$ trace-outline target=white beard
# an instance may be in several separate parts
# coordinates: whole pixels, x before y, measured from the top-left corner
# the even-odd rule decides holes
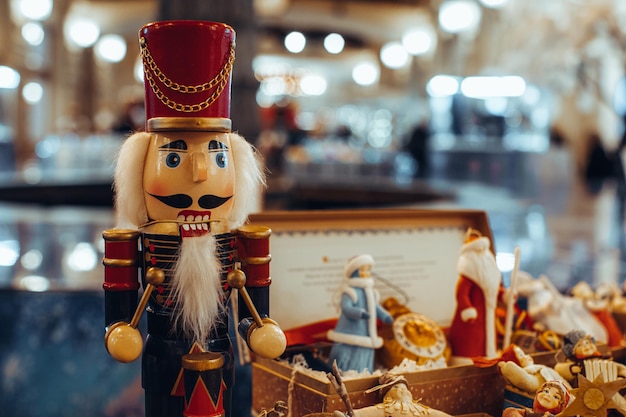
[[[177,306],[174,323],[177,329],[182,330],[183,334],[204,346],[210,331],[217,324],[216,319],[224,307],[223,292],[221,285],[221,265],[216,255],[216,240],[211,234],[203,236],[183,238],[177,263],[174,272],[172,285],[173,289],[173,296]]]

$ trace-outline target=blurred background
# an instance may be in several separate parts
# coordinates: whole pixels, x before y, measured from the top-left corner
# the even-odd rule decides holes
[[[232,90],[232,126],[260,150],[270,171],[263,209],[309,210],[369,207],[470,208],[488,211],[499,262],[505,275],[511,270],[513,249],[521,247],[521,268],[536,276],[544,273],[563,291],[582,279],[593,284],[624,281],[624,173],[622,165],[626,108],[626,2],[613,0],[257,0],[0,0],[0,322],[4,331],[0,343],[0,408],[22,416],[57,415],[127,416],[142,415],[138,364],[118,365],[108,358],[102,345],[102,230],[113,225],[111,175],[118,146],[130,133],[144,129],[143,82],[137,35],[140,26],[155,20],[185,19],[223,21],[234,27],[238,38]]]

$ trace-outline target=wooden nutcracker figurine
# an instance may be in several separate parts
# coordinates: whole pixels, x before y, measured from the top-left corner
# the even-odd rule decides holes
[[[249,213],[256,208],[264,181],[262,170],[252,147],[241,137],[231,131],[230,108],[231,73],[234,59],[235,31],[223,23],[195,21],[168,21],[149,24],[140,29],[139,37],[145,77],[146,131],[130,136],[121,148],[114,178],[118,224],[116,229],[105,231],[105,283],[106,349],[116,359],[127,363],[142,355],[142,382],[145,392],[146,417],[228,416],[234,376],[233,349],[228,333],[230,310],[229,300],[232,288],[239,289],[239,331],[255,354],[272,358],[281,355],[287,342],[281,329],[269,317],[269,228],[244,225]],[[147,335],[145,346],[136,326],[147,304]],[[139,269],[144,289],[141,300],[137,302]]]

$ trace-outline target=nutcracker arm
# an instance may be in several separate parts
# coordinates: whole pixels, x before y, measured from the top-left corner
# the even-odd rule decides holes
[[[228,275],[227,279],[230,286],[238,290],[253,318],[244,318],[239,325],[239,333],[245,340],[252,351],[260,356],[271,359],[277,358],[284,353],[286,346],[286,336],[275,321],[267,317],[260,316],[245,287],[246,279],[245,273],[240,268],[234,268]]]
[[[140,356],[143,349],[143,340],[140,332],[137,328],[139,322],[153,289],[164,281],[164,273],[161,269],[152,267],[146,271],[146,287],[138,304],[132,319],[129,323],[122,321],[117,322],[111,325],[107,330],[105,336],[105,345],[107,350],[112,357],[117,360],[125,363],[134,361]]]
[[[104,268],[104,281],[103,285],[105,302],[104,306],[105,312],[105,327],[115,322],[123,320],[129,321],[137,303],[139,287],[138,273],[139,267],[139,253],[138,246],[139,234],[138,230],[110,229],[102,233],[104,241],[104,257],[102,261]]]

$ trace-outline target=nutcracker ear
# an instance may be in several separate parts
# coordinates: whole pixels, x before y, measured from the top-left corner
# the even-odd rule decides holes
[[[135,228],[147,222],[147,213],[143,193],[143,171],[146,154],[150,139],[151,134],[144,132],[140,132],[132,135],[126,139],[119,152],[114,175],[115,204],[117,215],[117,228]]]
[[[249,214],[261,209],[262,192],[266,185],[262,162],[256,150],[241,136],[235,133],[231,133],[230,138],[235,169],[236,178],[235,183],[234,205],[229,220],[231,228],[236,228],[244,224]]]

